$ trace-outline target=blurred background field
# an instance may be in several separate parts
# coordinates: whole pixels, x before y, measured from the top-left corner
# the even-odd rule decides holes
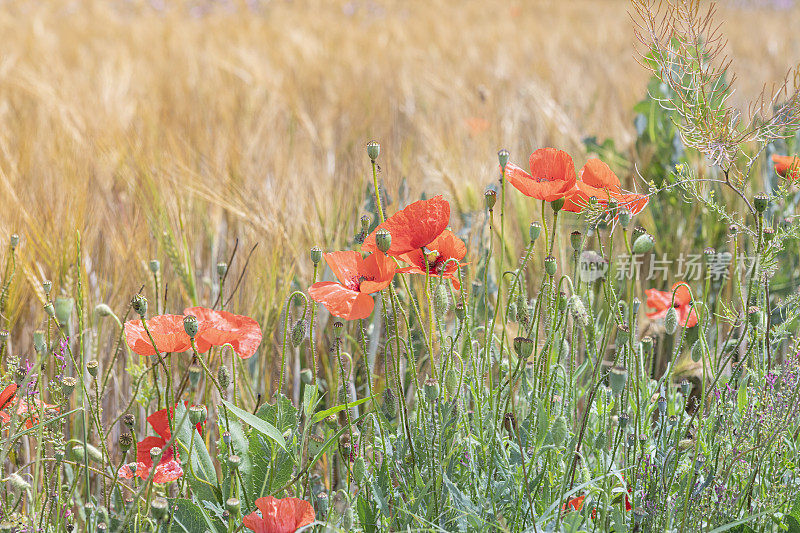
[[[52,278],[55,292],[74,293],[76,232],[81,232],[87,310],[103,301],[123,315],[130,297],[143,286],[152,299],[149,260],[160,259],[167,288],[167,312],[180,312],[192,299],[209,306],[217,296],[216,263],[228,259],[237,238],[239,245],[226,288],[231,291],[244,266],[248,251],[258,243],[230,306],[259,320],[268,338],[274,337],[283,302],[293,282],[304,289],[310,277],[309,247],[317,244],[327,251],[348,245],[358,228],[370,170],[364,147],[369,139],[381,141],[381,177],[391,201],[389,212],[424,193],[443,193],[463,214],[480,213],[483,187],[496,181],[496,151],[504,146],[520,164],[532,150],[547,145],[566,149],[583,165],[584,137],[612,138],[623,153],[634,142],[633,105],[644,96],[649,75],[635,60],[633,30],[626,1],[487,2],[444,0],[429,1],[111,2],[86,0],[73,2],[5,2],[0,9],[3,44],[0,66],[0,233],[21,235],[16,280],[6,309],[15,353],[30,349],[32,330],[44,322],[39,281]],[[780,82],[800,57],[800,7],[787,1],[722,3],[720,14],[738,76],[736,100],[745,103],[767,85]],[[515,196],[521,229],[539,208]],[[622,177],[629,188],[647,188],[630,173]]]

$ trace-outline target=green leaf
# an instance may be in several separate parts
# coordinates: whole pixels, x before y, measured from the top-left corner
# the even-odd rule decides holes
[[[249,446],[252,464],[252,468],[249,486],[251,501],[270,494],[274,487],[279,488],[288,482],[294,471],[295,459],[292,454],[275,446],[272,442],[257,432],[252,432],[249,439]]]
[[[229,497],[230,489],[233,485],[232,473],[227,463],[227,458],[231,455],[235,455],[239,457],[241,461],[238,469],[241,475],[245,486],[249,486],[252,473],[252,456],[249,449],[249,441],[243,430],[240,422],[234,418],[230,417],[226,423],[224,416],[220,412],[218,424],[220,428],[228,427],[231,438],[230,446],[226,445],[223,441],[219,443],[219,448],[218,459],[220,463],[224,481],[222,486],[225,500]]]
[[[312,420],[312,424],[317,423],[329,416],[337,413],[345,409],[347,407],[343,404],[339,405],[317,413],[313,416]],[[347,406],[351,408],[362,404],[373,398],[370,396],[348,403]]]
[[[218,480],[214,464],[205,446],[203,439],[197,432],[194,424],[190,422],[188,416],[185,416],[186,408],[180,401],[175,408],[175,423],[180,424],[176,429],[177,435],[176,440],[180,450],[179,455],[184,473],[195,497],[200,501],[209,501],[221,504],[223,500],[218,488]],[[189,452],[191,447],[191,456]]]
[[[363,527],[365,532],[369,533],[377,531],[377,520],[375,511],[366,499],[361,495],[359,495],[357,501],[357,511],[360,525]]]
[[[447,475],[442,475],[443,483],[451,497],[453,507],[457,513],[456,519],[459,529],[464,531],[469,529],[469,523],[466,516],[477,516],[478,514],[476,507],[471,501],[459,488],[454,485]]]
[[[315,410],[319,400],[318,390],[317,385],[309,384],[305,385],[304,392],[303,407],[306,417],[310,417],[311,413]]]
[[[254,429],[268,437],[274,441],[284,450],[286,450],[286,443],[282,435],[275,426],[264,420],[258,416],[254,415],[235,406],[226,400],[222,400],[222,403],[235,415],[241,420],[246,423]]]
[[[171,531],[177,533],[201,533],[205,532],[218,533],[222,533],[226,531],[225,526],[215,518],[210,516],[198,506],[191,501],[186,499],[176,499],[171,502],[173,509]]]

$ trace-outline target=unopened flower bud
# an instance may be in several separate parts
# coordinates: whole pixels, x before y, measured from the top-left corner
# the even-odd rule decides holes
[[[678,322],[678,315],[677,311],[674,307],[670,307],[667,311],[665,318],[665,329],[666,333],[670,335],[674,334],[677,328]]]
[[[312,262],[314,265],[318,265],[322,259],[322,251],[320,247],[315,246],[311,248],[310,254]]]
[[[544,260],[545,272],[551,276],[555,275],[557,266],[556,259],[552,256],[547,256]]]
[[[357,484],[362,484],[366,477],[366,467],[365,460],[360,455],[355,461],[353,465],[353,475],[355,480]]]
[[[550,429],[550,435],[553,441],[553,444],[558,447],[562,445],[565,441],[568,433],[568,428],[566,419],[562,416],[558,416],[554,421]]]
[[[653,249],[655,242],[654,238],[650,234],[645,234],[638,237],[634,242],[632,250],[634,254],[644,254],[649,252]]]
[[[510,155],[509,151],[505,149],[501,149],[498,153],[498,160],[501,168],[504,170],[508,162]]]
[[[609,385],[613,393],[618,396],[621,394],[625,387],[628,375],[627,370],[623,367],[618,366],[612,368],[609,374]]]
[[[430,401],[433,401],[439,398],[440,393],[440,389],[439,384],[437,380],[429,377],[425,381],[423,386],[426,398]]]
[[[691,357],[694,362],[698,362],[702,359],[703,349],[702,344],[700,340],[694,342],[691,348]]]
[[[392,239],[390,231],[386,228],[379,228],[376,232],[376,244],[378,249],[382,252],[387,253],[391,246]]]
[[[763,213],[767,209],[769,201],[769,197],[763,192],[755,195],[754,197],[753,206],[758,213]]]
[[[493,188],[487,188],[484,193],[484,201],[486,209],[491,211],[496,203],[497,193]]]
[[[31,489],[31,485],[21,476],[17,473],[12,473],[7,480],[10,487],[17,493],[19,493]]]
[[[444,318],[450,309],[451,301],[449,291],[446,283],[439,283],[435,289],[434,296],[434,308],[437,314],[440,318]]]
[[[140,294],[136,294],[131,301],[131,306],[134,311],[142,318],[146,315],[148,306],[146,298]]]
[[[291,333],[291,341],[294,347],[299,347],[302,343],[306,334],[306,322],[301,319],[296,322],[292,328]]]
[[[107,304],[101,303],[96,306],[94,310],[96,314],[100,317],[107,317],[113,315],[113,311]]]
[[[631,219],[631,212],[625,208],[619,209],[618,218],[620,224],[622,228],[627,228],[630,223]]]
[[[229,371],[225,365],[220,365],[217,372],[217,378],[220,385],[223,389],[227,388],[229,385],[231,380],[231,376]]]
[[[541,233],[542,227],[541,223],[537,222],[531,222],[529,229],[529,235],[531,243],[535,242]]]
[[[385,388],[382,394],[382,398],[381,409],[385,417],[390,421],[394,420],[397,415],[397,398],[391,388]]]
[[[379,156],[380,152],[380,145],[377,141],[371,140],[367,145],[367,154],[371,161],[376,161]]]
[[[551,207],[554,212],[554,213],[558,213],[563,207],[565,200],[564,198],[560,198],[556,199],[551,202]]]

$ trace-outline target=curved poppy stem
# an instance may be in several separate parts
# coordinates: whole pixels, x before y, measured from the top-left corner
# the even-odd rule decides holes
[[[291,293],[287,299],[284,310],[284,327],[282,343],[281,367],[277,394],[281,394],[282,389],[285,377],[285,371],[286,351],[288,331],[289,315],[289,306],[295,295],[300,295],[304,300],[303,317],[305,315],[308,305],[308,298],[303,292],[298,290]]]

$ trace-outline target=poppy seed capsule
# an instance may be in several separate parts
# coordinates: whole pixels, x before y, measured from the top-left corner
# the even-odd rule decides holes
[[[42,288],[45,294],[48,295],[50,294],[52,287],[52,281],[48,280],[44,280],[43,282],[42,280]]]
[[[19,238],[18,234],[12,234],[10,237],[10,243],[12,250],[16,248],[19,242]]]
[[[230,445],[231,441],[231,436],[230,432],[226,431],[222,433],[222,438],[225,445]]]
[[[123,453],[127,452],[131,447],[133,442],[133,438],[131,434],[126,432],[127,433],[121,433],[118,439],[118,443]]]
[[[229,467],[232,471],[237,471],[241,463],[241,458],[237,455],[230,455],[227,459],[227,463]]]
[[[689,381],[685,379],[681,381],[680,386],[681,395],[687,398],[691,390],[691,385]]]
[[[140,294],[136,294],[131,301],[131,306],[134,311],[142,318],[146,315],[147,311],[148,305],[146,298]]]
[[[122,419],[124,424],[128,429],[132,429],[135,423],[135,418],[133,414],[128,413],[124,415]]]
[[[190,422],[194,425],[201,424],[206,420],[207,414],[205,407],[201,405],[194,405],[189,408],[189,416]]]
[[[167,515],[168,507],[168,503],[166,499],[162,497],[155,497],[151,503],[151,513],[153,517],[158,521],[162,521]]]
[[[379,156],[380,152],[380,145],[377,141],[371,140],[373,141],[368,142],[366,147],[368,156],[372,162],[376,161]]]
[[[104,522],[99,522],[97,525],[97,532],[100,533],[105,533],[107,530],[107,524]]]
[[[162,456],[162,449],[156,446],[157,447],[153,447],[149,450],[150,456],[152,460],[154,465],[156,465],[159,463]]]
[[[455,307],[455,314],[458,320],[462,321],[465,319],[466,315],[466,309],[465,305],[461,302],[459,302]]]
[[[296,322],[292,328],[291,333],[291,341],[294,347],[298,347],[301,345],[305,337],[306,331],[306,325],[304,320],[301,319]]]
[[[557,199],[552,201],[551,203],[551,207],[554,213],[557,213],[562,209],[565,202],[565,198],[559,198]]]
[[[756,327],[759,325],[761,317],[761,309],[757,306],[750,306],[748,309],[748,318],[749,322],[752,327]]]
[[[630,223],[631,219],[631,213],[627,208],[621,208],[618,214],[618,219],[620,224],[623,228],[627,228]]]
[[[430,401],[433,401],[439,398],[440,390],[438,381],[434,379],[429,377],[425,381],[423,386],[426,398]]]
[[[9,334],[10,333],[6,330],[0,330],[0,346],[4,346],[7,341]]]
[[[492,188],[487,188],[484,193],[484,202],[486,210],[492,211],[495,204],[496,204],[497,192]]]
[[[650,252],[654,247],[655,241],[653,237],[649,234],[645,234],[638,237],[634,242],[632,250],[634,254],[644,254]]]
[[[611,369],[608,379],[610,388],[615,395],[619,396],[624,389],[627,381],[628,374],[626,368],[618,366]]]
[[[47,315],[51,318],[55,318],[55,309],[52,303],[53,302],[47,302],[44,306],[44,310]]]
[[[38,354],[43,354],[47,349],[45,337],[45,332],[42,330],[36,330],[33,334],[33,342],[35,350]]]
[[[556,259],[552,256],[547,256],[544,260],[544,264],[546,273],[551,276],[555,275],[557,266]]]
[[[227,388],[229,386],[231,379],[230,373],[226,366],[220,365],[217,372],[217,378],[220,385],[223,389]]]
[[[646,356],[652,353],[653,343],[653,339],[649,336],[644,336],[640,342],[643,354]]]
[[[505,168],[508,162],[510,155],[509,151],[505,149],[501,149],[498,153],[498,160],[500,165],[502,169],[506,169]]]
[[[641,236],[645,234],[646,234],[646,229],[641,226],[635,226],[632,231],[631,238],[631,242],[633,243]]]
[[[322,259],[322,251],[320,247],[315,246],[310,249],[310,255],[312,262],[315,266],[319,264]]]
[[[541,223],[537,222],[531,222],[529,229],[529,235],[531,244],[535,242],[538,238],[541,233],[542,227]]]
[[[661,396],[660,396],[657,401],[657,406],[659,413],[662,417],[666,414],[667,405],[667,401],[665,397]]]
[[[360,220],[361,224],[361,229],[364,234],[365,234],[369,233],[369,229],[371,222],[371,220],[369,216],[365,214],[361,216]]]
[[[617,336],[616,338],[618,345],[623,345],[627,344],[627,343],[630,338],[630,329],[625,325],[620,324],[617,328]]]
[[[239,499],[235,498],[230,498],[226,500],[226,509],[232,517],[238,515],[240,508],[241,504]]]
[[[670,335],[674,334],[677,328],[678,322],[678,315],[677,311],[674,307],[670,307],[667,311],[664,322],[665,328],[666,333]]]
[[[384,253],[388,252],[391,246],[392,237],[390,231],[386,228],[379,228],[376,232],[376,245],[379,250]]]
[[[758,213],[763,213],[767,209],[769,201],[769,197],[763,192],[755,195],[754,197],[753,206]]]
[[[91,377],[95,378],[96,376],[97,378],[99,364],[97,360],[92,360],[86,363],[86,368]]]
[[[580,251],[582,243],[582,233],[579,231],[573,231],[570,235],[570,242],[573,250],[577,252]]]
[[[199,327],[199,323],[197,317],[193,315],[188,315],[183,318],[183,324],[185,332],[191,339],[195,338],[198,332]]]
[[[514,349],[517,356],[523,359],[527,359],[532,354],[534,346],[534,342],[532,339],[524,337],[516,337],[513,342]]]
[[[196,388],[199,382],[200,378],[202,374],[202,369],[199,365],[193,364],[190,365],[188,370],[189,374],[189,378],[192,388]]]
[[[329,506],[329,498],[327,492],[322,492],[317,495],[314,503],[316,508],[317,516],[324,518],[327,514]]]
[[[149,261],[149,268],[151,272],[151,273],[156,274],[160,271],[160,263],[157,259],[153,259]]]
[[[63,378],[61,383],[62,387],[62,394],[66,397],[70,396],[74,390],[77,383],[76,378],[68,376]]]
[[[619,427],[624,430],[626,428],[629,421],[629,416],[627,413],[623,413],[619,415],[618,419]]]

